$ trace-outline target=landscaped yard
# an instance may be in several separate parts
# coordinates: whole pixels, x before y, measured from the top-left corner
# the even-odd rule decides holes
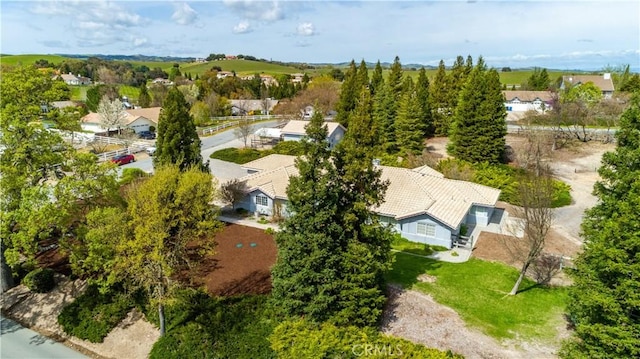
[[[484,261],[472,258],[466,263],[457,264],[438,261],[396,252],[393,268],[388,277],[391,282],[399,283],[408,289],[415,289],[432,295],[435,300],[456,310],[467,323],[496,338],[543,339],[551,339],[557,336],[557,327],[562,324],[562,314],[567,296],[565,288],[548,288],[536,286],[534,282],[526,279],[521,286],[521,291],[515,296],[508,295],[518,275],[516,270],[504,264]],[[432,283],[418,281],[418,276],[425,273],[436,278]]]

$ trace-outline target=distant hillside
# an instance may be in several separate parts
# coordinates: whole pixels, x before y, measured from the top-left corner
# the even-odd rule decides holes
[[[213,67],[218,66],[224,71],[234,71],[239,75],[245,75],[257,73],[278,74],[284,74],[299,73],[304,71],[294,67],[284,66],[265,62],[246,60],[223,60],[211,61],[204,63],[197,63],[181,64],[180,68],[183,73],[187,72],[193,75],[198,74],[202,74]]]
[[[56,55],[33,54],[21,55],[10,55],[4,54],[0,56],[0,63],[8,65],[30,65],[41,59],[47,60],[51,63],[58,64],[65,60],[68,60],[72,58]]]

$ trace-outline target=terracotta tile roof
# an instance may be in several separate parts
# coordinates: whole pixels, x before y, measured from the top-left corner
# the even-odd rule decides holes
[[[568,75],[563,77],[563,82],[571,85],[584,84],[588,82],[592,82],[592,83],[603,91],[614,92],[614,85],[610,75],[606,79],[604,75]]]
[[[464,220],[471,206],[476,205],[495,206],[500,194],[499,190],[470,182],[447,179],[440,173],[425,166],[413,169],[384,166],[380,166],[382,171],[381,178],[390,182],[385,198],[385,202],[378,207],[373,209],[376,213],[398,219],[408,218],[417,215],[426,214],[454,229]],[[292,165],[276,167],[277,162],[285,161],[281,155],[270,155],[259,160],[258,166],[266,169],[262,172],[246,176],[240,179],[246,182],[249,191],[259,190],[272,198],[286,199],[286,189],[290,177],[298,174],[296,167]],[[289,156],[293,162],[295,157]],[[269,165],[269,160],[274,163]]]
[[[306,133],[305,127],[310,121],[298,120],[291,120],[282,128],[281,133],[284,135],[288,134],[295,135],[305,135]],[[327,126],[328,132],[328,136],[331,136],[332,134],[337,128],[342,127],[339,123],[335,122],[330,122],[326,121],[323,123]]]
[[[504,95],[507,102],[513,101],[516,98],[522,102],[532,102],[538,99],[544,102],[548,102],[552,100],[552,96],[551,92],[547,91],[502,91]]]

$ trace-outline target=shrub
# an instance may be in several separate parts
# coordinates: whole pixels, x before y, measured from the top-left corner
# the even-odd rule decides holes
[[[23,280],[22,283],[33,292],[40,293],[45,293],[51,291],[55,286],[54,271],[48,268],[40,268],[33,270],[26,275]]]
[[[554,192],[553,199],[551,204],[552,208],[556,208],[569,205],[572,203],[572,198],[570,193],[571,187],[567,184],[563,182],[558,180],[554,180],[553,183]]]
[[[256,221],[260,224],[268,224],[269,222],[265,217],[261,217]]]
[[[149,131],[153,133],[157,130],[156,129],[155,126],[151,125],[149,127]]]
[[[141,169],[139,168],[124,168],[121,177],[119,181],[120,185],[126,185],[131,183],[137,179],[140,178],[146,177],[149,175]]]
[[[243,217],[248,215],[248,211],[246,209],[242,208],[236,208],[235,210],[236,214],[237,214]]]
[[[304,154],[304,148],[302,142],[296,141],[281,141],[273,147],[273,152],[277,154],[289,155],[298,156]]]
[[[240,149],[236,148],[226,148],[212,153],[209,158],[216,159],[239,164],[243,164],[255,160],[264,156],[264,154],[259,151],[255,149],[247,148]]]
[[[268,337],[278,323],[268,303],[266,296],[248,296],[220,299],[213,298],[205,293],[190,289],[180,291],[174,304],[166,307],[165,312],[167,320],[167,333],[155,343],[149,357],[166,359],[179,358],[270,358],[276,357],[269,345]],[[149,319],[157,324],[157,310],[150,311]]]
[[[265,233],[269,235],[273,235],[275,234],[275,230],[273,228],[269,227],[270,228],[265,229]]]
[[[92,285],[87,288],[85,293],[77,298],[74,302],[65,307],[58,316],[58,322],[66,333],[95,343],[101,342],[108,334],[127,314],[134,306],[134,300],[126,294],[119,292],[100,293],[96,285]]]
[[[416,344],[404,339],[392,337],[381,334],[373,328],[337,327],[328,323],[317,324],[302,320],[286,321],[277,326],[269,338],[272,348],[277,354],[279,358],[334,358],[355,359],[364,355],[368,358],[386,358],[391,357],[436,359],[443,358],[461,358],[461,356]]]

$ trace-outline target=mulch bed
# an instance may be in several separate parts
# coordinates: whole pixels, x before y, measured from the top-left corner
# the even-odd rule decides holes
[[[211,295],[226,296],[249,294],[268,294],[271,290],[271,284],[270,269],[276,261],[277,248],[273,236],[260,229],[234,224],[227,224],[223,230],[215,235],[216,246],[214,255],[202,259],[189,274],[193,285],[199,287],[204,286]]]

